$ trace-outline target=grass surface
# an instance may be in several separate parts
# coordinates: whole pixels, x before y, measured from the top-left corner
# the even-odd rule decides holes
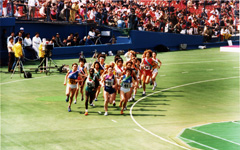
[[[67,104],[65,101],[65,87],[63,84],[65,74],[53,73],[49,76],[33,73],[33,79],[21,79],[17,73],[10,79],[11,74],[3,73],[7,71],[7,67],[1,67],[1,148],[12,150],[26,149],[33,150],[49,149],[53,150],[60,149],[96,149],[100,150],[127,149],[150,149],[179,150],[184,148],[163,141],[145,131],[134,123],[129,114],[129,110],[133,102],[128,104],[128,109],[124,115],[120,115],[120,109],[117,107],[110,106],[109,111],[109,116],[104,116],[102,92],[99,97],[99,101],[95,102],[96,107],[89,107],[89,116],[84,116],[84,102],[79,100],[81,96],[79,96],[77,105],[73,104],[71,113],[67,112]],[[158,85],[155,91],[160,91],[172,87],[176,87],[171,89],[156,93],[139,101],[132,109],[134,119],[143,127],[149,131],[171,142],[184,145],[175,138],[184,128],[212,122],[229,121],[240,120],[239,89],[239,53],[225,53],[219,52],[219,48],[212,49],[159,53],[157,57],[160,58],[163,64],[159,72],[157,81]],[[79,59],[69,59],[67,60],[54,60],[58,65],[63,64],[71,64]],[[37,63],[33,62],[25,64],[25,69],[37,67]],[[135,100],[141,99],[142,89],[139,89]],[[147,87],[147,94],[153,93],[149,84]],[[107,57],[107,62],[113,61],[113,57]],[[119,95],[116,100],[118,105],[119,99]],[[199,81],[204,81],[206,82],[193,83]],[[178,87],[180,84],[185,86]]]

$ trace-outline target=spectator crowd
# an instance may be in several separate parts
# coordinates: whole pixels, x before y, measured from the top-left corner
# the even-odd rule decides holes
[[[15,2],[16,7],[13,7],[16,17],[23,16],[28,19],[40,18],[46,21],[67,21],[71,23],[78,22],[94,23],[98,25],[103,25],[121,28],[126,28],[134,30],[160,32],[175,33],[195,35],[203,35],[206,42],[211,40],[212,35],[219,36],[221,40],[230,39],[232,34],[239,29],[239,0],[158,0],[46,0],[34,0],[22,1],[20,0]],[[4,0],[4,8],[11,2]],[[68,45],[70,39],[65,39],[63,43]],[[5,8],[3,14],[7,16],[7,12]],[[24,14],[19,12],[28,12]],[[86,41],[89,37],[85,37]]]

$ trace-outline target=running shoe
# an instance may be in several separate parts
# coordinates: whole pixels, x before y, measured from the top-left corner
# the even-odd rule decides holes
[[[85,100],[84,99],[84,97],[82,95],[81,101]]]
[[[115,101],[113,104],[114,108],[116,105]]]
[[[140,85],[139,88],[142,88],[142,85]]]
[[[98,101],[96,97],[95,100],[96,101]]]
[[[132,98],[133,103],[135,100],[135,98]]]
[[[151,79],[150,81],[150,85],[154,84],[153,83]]]
[[[124,113],[122,109],[120,114],[123,115]]]
[[[108,114],[108,112],[105,112],[104,115],[107,116]]]
[[[125,112],[127,109],[127,105],[124,109]]]
[[[91,103],[90,106],[95,106],[95,104],[93,103]]]
[[[68,108],[68,112],[71,112],[71,108],[69,106]]]
[[[146,96],[146,93],[143,93],[142,96]]]
[[[77,104],[77,101],[75,99],[74,104]]]
[[[127,101],[130,102],[132,101],[132,97]]]
[[[153,86],[152,90],[154,91],[156,87],[157,86]]]
[[[66,100],[66,102],[69,102],[69,97],[67,97]]]
[[[88,114],[88,112],[85,112],[85,116],[89,115]]]

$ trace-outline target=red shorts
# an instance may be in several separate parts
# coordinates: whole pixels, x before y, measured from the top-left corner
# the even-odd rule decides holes
[[[150,70],[144,70],[144,75],[147,76],[152,76],[152,71]]]

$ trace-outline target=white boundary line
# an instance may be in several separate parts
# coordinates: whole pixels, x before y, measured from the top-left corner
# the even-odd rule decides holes
[[[181,137],[178,138],[183,139],[189,141],[193,143],[195,143],[204,147],[214,150],[219,150],[212,147],[199,143],[193,140],[188,139]],[[190,146],[188,143],[187,144]]]
[[[138,129],[134,129],[135,131],[140,132],[142,131]]]
[[[133,112],[133,107],[140,101],[146,98],[147,97],[155,94],[158,93],[169,90],[181,87],[197,84],[202,83],[216,81],[230,79],[239,78],[240,76],[235,76],[233,77],[223,78],[213,79],[201,81],[194,82],[181,85],[172,87],[166,89],[162,89],[164,90],[154,92],[143,97],[138,100],[131,106],[130,110],[130,114],[131,118],[134,122],[136,124],[141,128],[150,134],[160,139],[161,140],[174,145],[180,147],[184,149],[191,150],[183,146],[179,145],[178,144],[161,137],[162,136],[159,136],[148,130],[142,126],[137,122],[133,116],[132,110]]]
[[[222,140],[225,141],[235,144],[240,146],[240,144],[226,139],[213,135],[205,132],[194,129],[190,128],[189,129],[203,134],[217,138]]]
[[[117,121],[113,120],[111,120],[115,123],[117,123]]]
[[[232,122],[232,123],[239,124],[240,126],[240,123],[233,121]]]
[[[25,79],[24,77],[24,79],[12,81],[0,83],[0,85],[2,85],[12,83],[18,82],[31,80],[36,79],[49,77],[56,76],[58,75],[51,75],[53,76],[48,76],[36,77],[28,79]]]

